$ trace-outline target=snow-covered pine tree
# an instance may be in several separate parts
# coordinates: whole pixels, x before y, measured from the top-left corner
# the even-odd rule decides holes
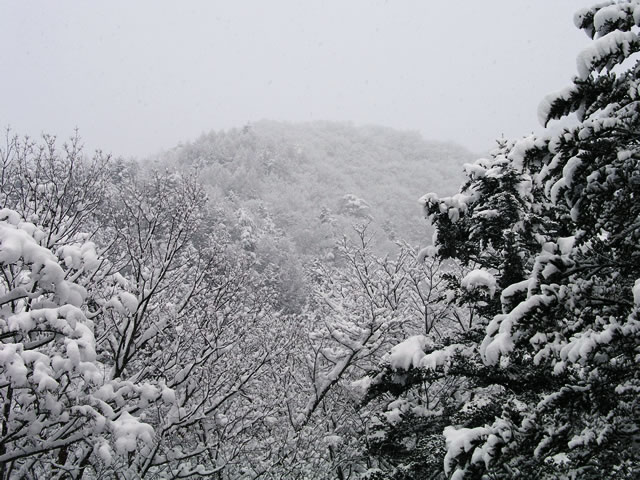
[[[437,411],[434,421],[448,420],[443,432],[446,448],[443,471],[450,478],[571,478],[637,478],[640,474],[640,372],[640,160],[640,66],[636,53],[639,49],[640,1],[602,3],[577,13],[574,22],[594,40],[578,58],[578,74],[569,87],[544,99],[538,112],[546,130],[541,134],[501,144],[491,157],[466,166],[468,181],[457,195],[443,199],[431,194],[424,197],[425,210],[438,230],[435,242],[438,257],[455,259],[473,269],[453,292],[459,302],[473,302],[482,334],[476,343],[467,341],[465,347],[413,352],[409,371],[425,383],[449,378],[466,387],[456,391],[455,412]],[[383,387],[400,369],[390,361],[373,386]],[[386,390],[400,398],[417,382],[397,382],[395,390],[389,386]],[[430,462],[433,451],[424,450],[424,463]],[[406,342],[396,353],[411,350]],[[485,295],[484,302],[478,302],[477,294]]]

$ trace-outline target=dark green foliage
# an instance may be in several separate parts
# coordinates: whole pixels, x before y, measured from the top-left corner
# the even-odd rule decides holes
[[[440,198],[432,194],[425,197],[425,210],[438,230],[435,242],[438,257],[454,259],[465,266],[495,277],[495,297],[487,296],[487,288],[451,282],[451,294],[458,306],[470,305],[482,332],[476,339],[463,335],[456,340],[467,347],[452,357],[442,344],[443,363],[421,362],[403,376],[423,382],[394,382],[393,369],[385,365],[371,388],[372,394],[388,396],[382,410],[389,412],[397,399],[410,400],[413,406],[426,399],[428,388],[449,382],[451,414],[444,408],[418,419],[405,415],[399,423],[383,422],[385,449],[372,450],[393,473],[400,470],[399,464],[431,465],[438,453],[389,447],[388,441],[404,446],[412,424],[428,423],[436,429],[422,428],[426,438],[443,431],[448,453],[443,460],[445,472],[453,478],[637,478],[640,474],[640,378],[638,371],[640,352],[640,145],[636,136],[640,128],[640,65],[619,65],[640,46],[634,26],[640,19],[640,2],[623,1],[609,5],[602,4],[577,16],[576,23],[594,38],[594,44],[578,61],[579,75],[570,88],[546,98],[541,107],[543,123],[575,113],[580,123],[563,131],[555,129],[511,143],[503,142],[490,158],[466,167],[469,179],[456,196]],[[424,358],[435,358],[429,349]]]

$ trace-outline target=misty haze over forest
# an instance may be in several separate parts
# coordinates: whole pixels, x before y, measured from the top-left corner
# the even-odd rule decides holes
[[[275,2],[0,3],[0,52],[3,58],[0,164],[0,479],[333,479],[337,480],[638,479],[640,470],[640,0],[541,2],[338,2]]]

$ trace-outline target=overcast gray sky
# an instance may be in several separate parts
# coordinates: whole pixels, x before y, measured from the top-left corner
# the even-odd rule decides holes
[[[594,2],[583,0],[485,0],[429,1],[425,0],[247,1],[24,1],[0,0],[0,126],[10,125],[17,134],[51,132],[67,138],[77,125],[87,146],[127,156],[144,156],[215,129],[230,128],[265,118],[290,121],[329,120],[352,121],[357,124],[378,124],[419,131],[428,139],[456,141],[477,152],[491,148],[499,135],[521,136],[537,128],[536,107],[542,96],[566,86],[574,73],[576,55],[589,39],[573,25],[573,11]]]

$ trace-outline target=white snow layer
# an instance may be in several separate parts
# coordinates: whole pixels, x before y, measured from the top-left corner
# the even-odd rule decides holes
[[[449,475],[455,465],[455,458],[464,453],[468,452],[473,449],[475,444],[479,441],[487,437],[490,433],[490,429],[486,427],[464,428],[457,428],[450,426],[446,426],[443,432],[445,439],[447,450],[444,460],[445,473]],[[449,478],[454,479],[460,479],[464,478],[464,470],[458,470]]]
[[[391,349],[390,353],[385,356],[384,360],[388,362],[393,369],[424,368],[434,370],[440,366],[446,366],[451,358],[456,354],[471,355],[469,348],[461,344],[455,344],[449,345],[441,349],[426,353],[424,350],[433,348],[431,340],[423,335],[416,335],[408,338]]]
[[[420,367],[420,362],[425,355],[424,350],[429,339],[423,335],[417,335],[408,338],[399,344],[393,347],[387,357],[387,359],[393,369],[403,369],[407,370],[411,367]]]
[[[468,291],[472,291],[479,287],[486,287],[488,290],[491,297],[494,296],[496,289],[496,280],[494,276],[485,270],[477,269],[468,273],[461,281],[461,286]]]
[[[632,45],[638,43],[638,38],[636,34],[632,32],[624,32],[616,30],[609,33],[593,41],[590,46],[583,50],[576,59],[579,78],[584,80],[588,78],[595,65],[608,56],[612,56],[623,55],[626,59],[632,52]]]
[[[517,305],[512,311],[507,314],[496,315],[487,327],[487,334],[480,348],[481,354],[486,364],[492,365],[497,363],[501,355],[507,355],[514,349],[514,328],[523,316],[532,310],[549,304],[553,299],[553,297],[544,295],[534,295]]]
[[[613,23],[625,17],[625,13],[620,10],[617,5],[610,5],[610,6],[602,8],[596,12],[593,19],[594,27],[598,33],[602,33],[608,23]]]

